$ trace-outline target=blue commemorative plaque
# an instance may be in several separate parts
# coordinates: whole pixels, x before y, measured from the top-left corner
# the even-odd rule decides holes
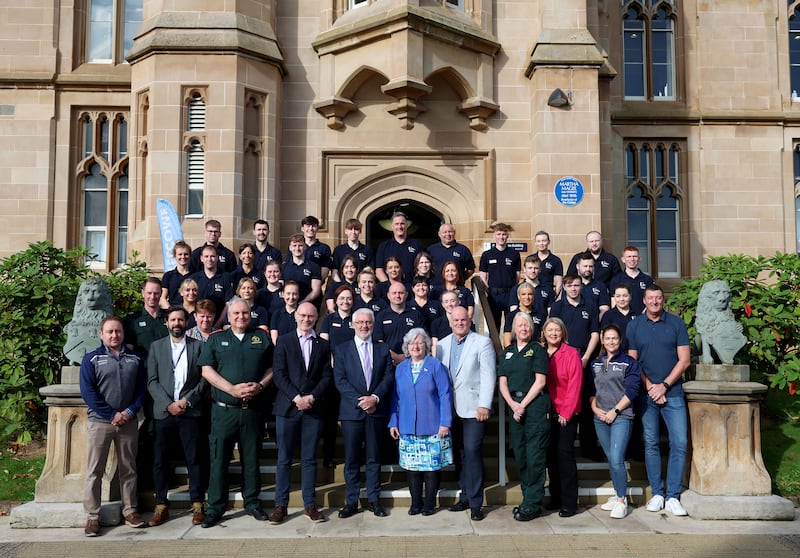
[[[581,202],[584,194],[584,189],[582,183],[576,178],[569,175],[558,180],[555,185],[554,192],[556,199],[563,205],[569,207],[575,206]]]

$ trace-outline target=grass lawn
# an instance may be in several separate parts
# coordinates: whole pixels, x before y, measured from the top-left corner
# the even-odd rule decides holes
[[[800,395],[791,395],[785,391],[777,391],[770,388],[762,412],[762,453],[766,467],[772,479],[775,492],[781,496],[788,497],[800,495]]]
[[[34,451],[16,452],[7,447],[0,451],[0,501],[15,501],[19,502],[32,501],[34,497],[35,483],[41,473],[45,460],[43,448],[38,448]]]

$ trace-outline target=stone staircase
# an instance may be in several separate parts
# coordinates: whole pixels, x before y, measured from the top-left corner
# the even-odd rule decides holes
[[[505,463],[507,482],[501,483],[499,467],[499,449],[498,422],[494,416],[484,442],[484,460],[486,471],[485,497],[487,505],[515,505],[521,502],[521,493],[512,451],[508,449]],[[587,506],[605,502],[613,494],[607,464],[578,458],[579,494],[580,505]],[[341,446],[337,450],[336,469],[324,469],[320,459],[317,480],[317,493],[318,505],[325,507],[340,507],[344,505],[345,491],[343,454]],[[406,507],[410,505],[410,497],[406,483],[405,471],[396,464],[382,465],[381,503],[390,507]],[[262,442],[261,465],[262,490],[260,497],[265,508],[271,508],[274,504],[275,466],[277,455],[277,446],[274,439],[266,439]],[[643,505],[650,495],[643,462],[630,461],[626,463],[629,473],[628,495],[634,505]],[[172,507],[178,509],[190,506],[186,466],[176,463],[169,496]],[[442,482],[439,494],[439,505],[446,506],[454,503],[459,493],[454,467],[450,466],[442,472]],[[229,506],[233,508],[242,507],[242,498],[239,490],[240,484],[241,467],[238,461],[238,452],[234,452],[234,458],[230,468],[231,481],[230,485]],[[290,507],[302,507],[300,488],[300,466],[298,461],[292,468],[292,490],[290,494]],[[142,510],[152,509],[153,495],[151,490],[140,490],[139,502]]]

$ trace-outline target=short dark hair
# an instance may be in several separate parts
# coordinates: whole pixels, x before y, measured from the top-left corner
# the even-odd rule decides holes
[[[184,319],[188,320],[189,318],[189,313],[183,306],[179,305],[173,305],[168,308],[166,312],[166,316],[168,317],[174,312],[181,311],[184,315]]]
[[[591,260],[594,261],[594,257],[591,253],[591,252],[587,250],[579,254],[578,258],[578,262],[579,261]]]
[[[319,226],[320,222],[318,218],[310,215],[305,217],[301,220],[301,225],[308,225]]]
[[[102,319],[100,326],[101,332],[103,328],[106,323],[113,321],[115,321],[124,326],[123,320],[119,317],[114,315],[109,315]]]
[[[144,289],[146,288],[147,284],[154,284],[158,285],[159,288],[163,288],[161,280],[159,278],[152,276],[148,276],[142,283],[141,288]]]
[[[652,284],[647,285],[645,289],[645,294],[648,292],[660,292],[664,295],[664,291],[663,288],[659,285],[655,283],[650,283]]]
[[[255,228],[256,225],[267,225],[265,226],[269,229],[270,228],[269,224],[266,220],[260,219],[259,219],[254,222],[253,227]]]
[[[612,295],[614,294],[617,289],[621,288],[627,291],[629,295],[632,295],[632,292],[630,286],[625,283],[621,282],[614,285],[611,291]]]

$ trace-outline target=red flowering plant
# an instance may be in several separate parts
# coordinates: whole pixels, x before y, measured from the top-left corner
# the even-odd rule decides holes
[[[750,366],[753,380],[767,382],[773,387],[793,391],[800,377],[800,280],[800,258],[795,254],[776,253],[773,257],[754,257],[741,254],[709,257],[701,269],[699,276],[685,281],[668,296],[667,305],[669,310],[683,317],[688,326],[691,339],[696,335],[695,324],[697,301],[700,290],[705,283],[712,280],[725,280],[731,288],[732,308],[736,321],[743,326],[743,333],[749,342],[738,352],[737,361]]]

